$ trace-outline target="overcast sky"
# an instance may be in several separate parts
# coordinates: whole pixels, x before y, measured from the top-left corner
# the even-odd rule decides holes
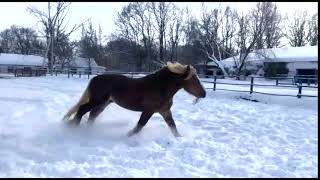
[[[114,23],[116,12],[120,11],[122,7],[129,2],[73,2],[70,7],[67,19],[69,22],[69,27],[75,24],[79,24],[89,18],[91,19],[95,28],[98,28],[98,24],[100,24],[104,36],[114,32],[116,28]],[[37,19],[26,10],[27,7],[36,7],[42,10],[46,10],[47,6],[47,2],[0,2],[0,32],[14,24],[25,27],[29,27],[37,30],[41,30],[41,25],[37,23]],[[318,12],[318,2],[277,2],[280,11],[284,14],[292,15],[295,10],[307,10],[310,15]],[[223,7],[228,5],[232,8],[235,8],[239,11],[247,11],[253,7],[257,2],[226,2],[216,3],[206,2],[207,9],[212,9],[220,4]],[[195,16],[200,16],[201,8],[201,2],[175,2],[179,7],[183,8],[187,6]],[[80,39],[80,30],[72,34],[71,39]]]

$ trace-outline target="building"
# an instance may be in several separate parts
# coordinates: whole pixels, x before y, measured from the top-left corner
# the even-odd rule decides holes
[[[106,70],[106,68],[102,66],[98,66],[96,62],[95,62],[93,58],[90,59],[90,60],[87,58],[75,57],[73,61],[70,62],[70,68],[73,73],[87,73],[90,68],[91,68],[91,73],[94,74],[104,73]]]
[[[246,60],[245,68],[249,70],[253,70],[256,75],[264,75],[263,67],[270,63],[285,63],[289,71],[286,75],[289,76],[304,75],[308,75],[317,76],[318,72],[318,46],[306,46],[302,47],[289,47],[281,48],[263,49],[259,50],[249,53],[249,54]],[[225,67],[230,69],[234,69],[234,58],[238,58],[240,56],[235,56],[237,57],[232,57],[225,59],[221,61]]]
[[[196,64],[195,67],[197,69],[198,75],[200,75],[202,77],[207,77],[205,78],[211,77],[217,75],[223,75],[222,71],[221,70],[217,65],[216,63],[210,60],[208,63],[202,63],[204,62]]]
[[[44,62],[44,58],[39,56],[31,55],[12,54],[0,53],[0,73],[13,73],[18,76],[38,76],[45,75],[46,73],[46,68],[43,63]]]
[[[31,55],[11,54],[4,53],[0,53],[0,73],[13,73],[17,70],[22,71],[27,71],[28,76],[32,76],[32,73],[34,70],[35,74],[37,70],[41,69],[42,71],[47,69],[47,59],[40,56]],[[89,60],[87,59],[82,58],[78,57],[75,57],[71,62],[69,68],[68,66],[64,68],[64,70],[68,70],[69,69],[74,73],[86,73],[91,68],[92,75],[93,74],[102,73],[106,71],[105,67],[99,66],[98,66],[94,60],[90,60],[90,67],[89,64]],[[61,68],[57,67],[53,68],[61,71]]]

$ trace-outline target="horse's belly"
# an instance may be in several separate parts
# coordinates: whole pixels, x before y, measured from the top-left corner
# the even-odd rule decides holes
[[[120,98],[111,97],[111,100],[115,103],[121,107],[122,107],[129,110],[136,111],[144,111],[145,109],[142,104],[138,101],[134,101],[129,99],[121,98],[121,101]]]

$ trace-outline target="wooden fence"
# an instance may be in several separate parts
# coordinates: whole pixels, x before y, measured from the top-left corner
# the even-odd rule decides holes
[[[25,67],[21,68],[14,68],[12,71],[14,72],[14,76],[17,77],[21,76],[25,77],[38,76],[45,76],[47,72],[46,68],[34,68],[28,67]]]
[[[250,83],[234,83],[218,82],[217,80],[226,77],[222,76],[213,76],[213,81],[200,80],[204,83],[210,83],[213,85],[212,88],[205,88],[207,89],[211,89],[214,91],[218,90],[240,92],[247,92],[251,94],[255,93],[268,95],[283,96],[288,96],[300,98],[303,97],[319,97],[312,95],[303,95],[302,93],[304,88],[318,88],[318,80],[317,76],[307,76],[279,77],[269,77],[270,80],[275,80],[275,84],[258,84],[254,83],[255,79],[261,78],[265,79],[265,77],[261,77],[253,76],[249,77],[250,79]],[[51,75],[66,74],[68,75],[68,78],[75,76],[81,77],[82,76],[86,76],[89,80],[90,75],[107,74],[119,74],[126,75],[130,77],[134,77],[139,74],[144,75],[150,74],[150,72],[126,72],[116,71],[94,72],[87,69],[89,68],[82,68],[78,67],[76,72],[73,67],[73,69],[63,69],[65,70],[58,69],[54,69]],[[257,86],[264,87],[286,87],[297,88],[297,95],[279,94],[259,92],[254,90]],[[22,76],[30,75],[28,76],[36,75],[34,76],[46,75],[47,72],[46,69],[41,68],[31,69],[22,69],[17,68],[14,70],[15,76],[24,75]],[[248,86],[249,91],[237,90],[225,89],[217,87],[219,84],[239,86]],[[283,80],[289,80],[289,83],[280,82]],[[302,82],[306,82],[307,85],[303,85]],[[229,78],[235,78],[234,76]],[[314,86],[311,85],[314,84]]]
[[[217,82],[217,76],[214,76],[213,81],[200,81],[203,82],[208,83],[212,83],[214,87],[205,89],[213,89],[213,91],[220,90],[228,91],[243,92],[249,92],[250,94],[255,93],[268,95],[283,96],[288,96],[300,98],[304,96],[305,97],[317,97],[319,96],[309,95],[303,95],[302,92],[303,88],[307,87],[308,88],[318,88],[317,83],[318,82],[317,78],[311,78],[299,76],[289,77],[285,78],[281,77],[275,77],[269,78],[276,81],[274,85],[272,84],[256,84],[254,83],[254,79],[259,78],[266,78],[264,77],[257,77],[251,76],[250,79],[250,84],[246,83],[246,84],[233,83]],[[254,91],[254,86],[271,87],[288,87],[297,88],[297,95],[280,94],[268,93]],[[217,89],[217,84],[234,85],[243,86],[248,86],[250,90],[246,91],[237,90],[223,89],[224,88]],[[292,83],[279,83],[279,81],[285,79],[293,79]],[[307,85],[303,85],[301,80],[307,80]],[[315,82],[315,86],[311,86],[311,81]]]

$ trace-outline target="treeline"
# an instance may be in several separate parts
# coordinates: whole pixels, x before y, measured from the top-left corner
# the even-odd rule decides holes
[[[90,61],[94,59],[98,64],[113,70],[136,71],[152,71],[167,61],[176,61],[191,64],[206,63],[211,60],[218,62],[223,59],[237,55],[241,55],[235,61],[235,66],[239,75],[244,69],[244,63],[248,54],[256,49],[281,47],[285,44],[281,42],[287,42],[292,46],[318,45],[318,14],[309,15],[305,12],[297,12],[291,17],[282,16],[276,4],[271,2],[258,2],[255,7],[245,13],[241,13],[229,7],[217,7],[209,11],[204,3],[199,17],[194,17],[187,8],[181,9],[171,2],[133,2],[123,7],[121,11],[117,12],[115,23],[117,30],[104,42],[102,35],[103,29],[99,27],[97,31],[93,26],[90,20],[74,26],[70,32],[65,30],[65,21],[70,3],[58,2],[53,4],[49,2],[47,11],[43,11],[33,8],[27,9],[30,13],[38,18],[43,28],[39,36],[33,29],[20,27],[14,25],[0,33],[0,52],[9,53],[29,54],[36,53],[47,56],[49,69],[59,66],[65,67],[75,55],[86,58]],[[70,41],[70,34],[80,28],[82,29],[80,41]]]

